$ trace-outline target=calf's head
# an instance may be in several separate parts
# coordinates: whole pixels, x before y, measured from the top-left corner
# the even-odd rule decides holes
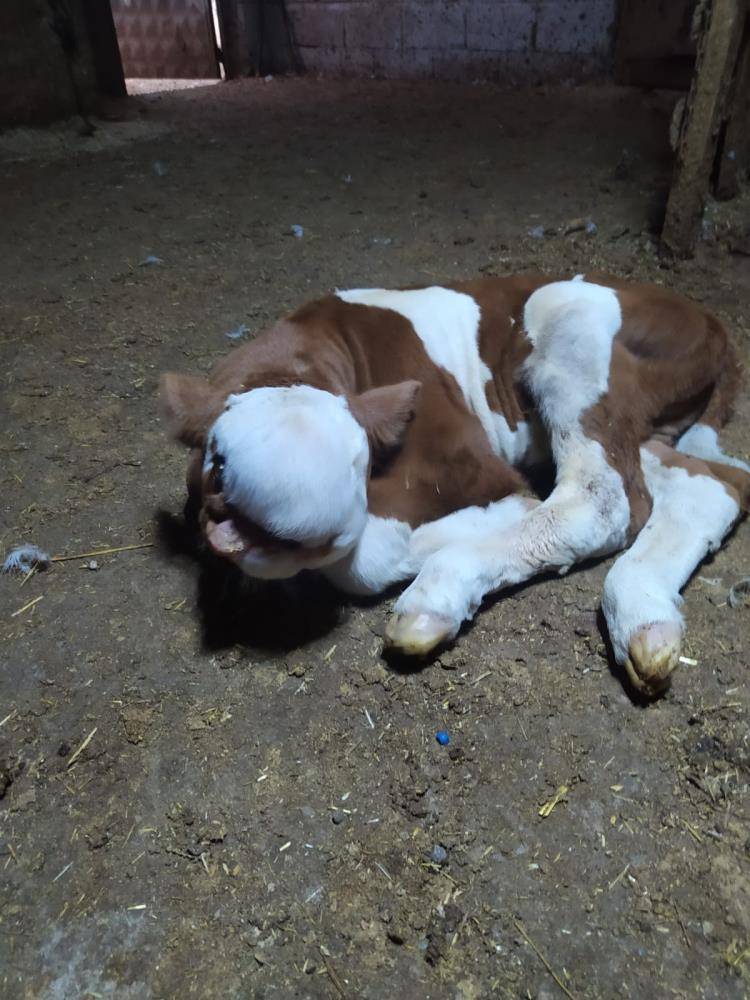
[[[356,545],[367,519],[367,487],[373,450],[397,448],[413,413],[419,382],[406,382],[348,397],[305,385],[260,387],[224,397],[207,382],[179,375],[166,375],[162,383],[162,402],[174,436],[194,448],[201,469],[194,481],[202,531],[212,551],[238,565],[249,576],[268,579],[294,577],[301,569],[315,569],[342,560]]]

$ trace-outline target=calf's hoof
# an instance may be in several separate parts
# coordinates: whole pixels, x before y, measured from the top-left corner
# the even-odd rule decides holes
[[[642,627],[636,631],[630,639],[625,668],[629,678],[635,689],[648,698],[655,698],[664,693],[669,686],[672,672],[678,664],[681,648],[682,630],[679,624],[672,622],[657,622]]]
[[[410,656],[425,655],[453,636],[455,632],[451,622],[445,617],[427,612],[420,612],[395,615],[389,622],[386,629],[386,646]]]

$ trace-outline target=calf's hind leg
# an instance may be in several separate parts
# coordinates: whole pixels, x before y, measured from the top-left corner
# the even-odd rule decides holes
[[[633,545],[618,559],[606,578],[602,604],[616,660],[625,668],[634,687],[647,697],[654,697],[666,689],[672,672],[678,663],[684,627],[679,608],[682,602],[680,592],[700,562],[710,553],[716,550],[739,516],[750,494],[750,476],[739,468],[701,460],[681,454],[663,444],[651,443],[641,449],[643,471],[653,502],[651,515]]]
[[[750,474],[750,466],[742,460],[729,455],[724,452],[719,442],[717,429],[703,422],[699,422],[690,427],[680,438],[676,446],[676,450],[687,455],[719,464],[726,464]]]

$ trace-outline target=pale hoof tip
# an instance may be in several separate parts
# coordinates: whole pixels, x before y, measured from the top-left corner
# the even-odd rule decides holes
[[[410,656],[426,655],[442,643],[451,638],[454,631],[448,619],[431,613],[422,612],[414,614],[395,615],[388,624],[386,630],[386,646]]]
[[[648,698],[654,698],[664,693],[669,686],[671,675],[678,663],[681,649],[682,630],[678,624],[670,622],[659,622],[642,627],[631,637],[625,666],[628,676],[635,689]]]

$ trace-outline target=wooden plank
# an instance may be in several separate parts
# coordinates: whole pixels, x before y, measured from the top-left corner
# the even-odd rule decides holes
[[[677,157],[662,236],[664,244],[677,256],[690,256],[693,252],[699,231],[713,167],[722,118],[734,76],[747,8],[746,0],[713,0],[708,16],[709,20],[700,37],[696,70],[688,97],[685,127],[678,146]]]
[[[750,12],[747,16],[739,63],[729,104],[726,126],[718,164],[715,194],[718,199],[728,199],[736,196],[740,189],[740,178],[750,172]]]

